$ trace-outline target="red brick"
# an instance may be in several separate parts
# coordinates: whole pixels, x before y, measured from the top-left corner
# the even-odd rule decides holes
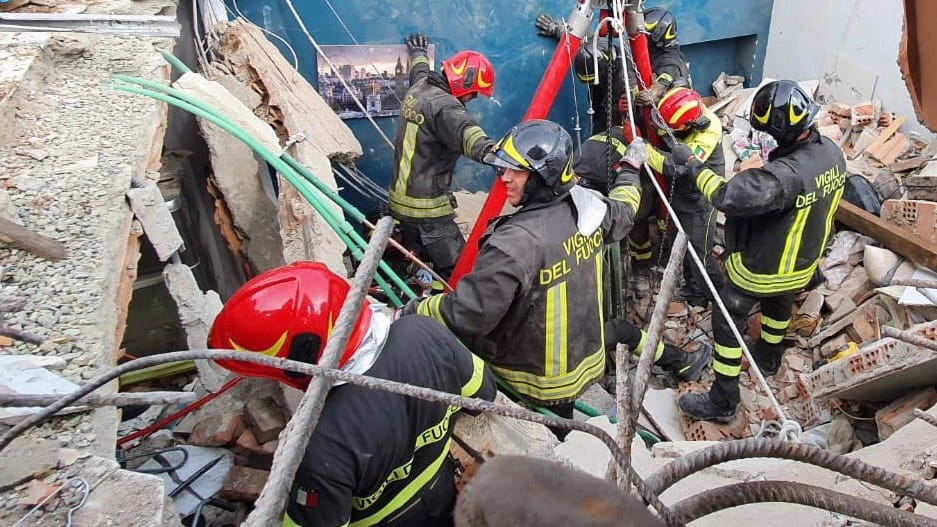
[[[252,399],[245,404],[245,413],[252,432],[258,443],[262,444],[277,439],[281,431],[285,428],[286,422],[285,413],[273,397],[264,397],[259,399]]]
[[[219,496],[223,499],[253,503],[259,496],[269,476],[269,472],[250,468],[235,466],[228,473],[223,483]]]
[[[255,468],[259,468],[264,469],[269,468],[272,463],[273,456],[278,446],[278,440],[269,441],[262,444],[258,443],[251,429],[246,429],[237,440],[235,447],[235,452],[243,456],[246,461],[245,463],[238,463]]]
[[[188,439],[188,443],[193,445],[210,447],[227,445],[235,440],[243,431],[245,427],[243,420],[240,415],[234,414],[214,414],[198,422],[193,429]]]
[[[928,389],[903,397],[882,408],[876,412],[875,418],[878,429],[879,438],[883,441],[899,429],[915,419],[913,412],[917,409],[925,410],[937,403],[937,391],[933,387]]]

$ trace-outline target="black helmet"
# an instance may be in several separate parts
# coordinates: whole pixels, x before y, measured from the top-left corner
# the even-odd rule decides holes
[[[594,63],[594,57],[591,42],[584,41],[575,56],[573,64],[576,75],[580,81],[588,83],[593,82],[595,78]],[[611,59],[608,49],[607,42],[599,42],[597,47],[598,51],[598,73],[600,82],[604,82],[607,71],[608,64]]]
[[[544,120],[529,120],[516,125],[498,142],[494,150],[485,156],[484,163],[500,168],[508,168],[530,172],[540,177],[529,177],[520,203],[521,207],[531,202],[548,202],[565,193],[575,184],[571,167],[571,158],[573,143],[569,134],[559,125],[553,122]]]
[[[662,7],[653,7],[648,9],[644,12],[645,24],[645,28],[649,35],[649,39],[653,46],[659,49],[674,46],[678,44],[677,35],[677,24],[676,19],[671,12]]]
[[[801,134],[813,125],[820,108],[796,82],[788,80],[781,80],[768,83],[758,90],[753,99],[750,115],[750,121],[754,129],[768,133],[777,140],[779,144],[793,144]]]

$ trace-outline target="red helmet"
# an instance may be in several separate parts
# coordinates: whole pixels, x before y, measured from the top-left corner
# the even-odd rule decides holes
[[[349,288],[348,283],[319,262],[298,262],[265,272],[248,281],[229,299],[213,323],[208,342],[210,348],[247,351],[314,364],[318,362]],[[303,390],[308,386],[310,376],[240,361],[218,360],[218,364],[238,374],[272,378]],[[353,354],[369,328],[371,313],[366,299],[339,363],[341,367]]]
[[[480,94],[490,98],[493,94],[495,78],[494,68],[485,56],[475,51],[464,50],[458,52],[449,59],[442,62],[442,68],[448,81],[451,92],[457,98],[473,93]]]
[[[700,95],[694,90],[680,87],[672,89],[665,93],[658,103],[658,108],[666,124],[673,130],[682,130],[698,122],[704,115],[704,104]]]

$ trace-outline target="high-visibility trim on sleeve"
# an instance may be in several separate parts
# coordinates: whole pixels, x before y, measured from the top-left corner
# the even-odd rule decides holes
[[[487,136],[484,131],[480,126],[474,125],[466,128],[463,133],[462,146],[464,156],[471,158],[473,153],[473,149],[478,141]]]
[[[623,185],[615,188],[609,193],[609,198],[613,200],[621,202],[629,205],[633,208],[633,213],[637,213],[640,203],[640,192],[635,187],[628,185]]]
[[[430,296],[418,304],[416,313],[420,315],[435,319],[444,326],[448,328],[447,324],[440,311],[441,303],[446,295],[444,294]]]
[[[471,354],[473,369],[472,375],[461,388],[461,395],[464,397],[473,397],[479,390],[483,384],[485,367],[484,361],[474,354]]]

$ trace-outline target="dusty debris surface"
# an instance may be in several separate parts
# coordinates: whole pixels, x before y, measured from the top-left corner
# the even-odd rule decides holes
[[[113,366],[117,360],[121,319],[117,296],[133,220],[124,198],[132,176],[144,178],[153,150],[158,157],[162,136],[163,109],[148,99],[127,96],[108,87],[109,74],[119,72],[156,80],[165,79],[167,72],[153,45],[167,46],[166,40],[94,36],[3,33],[0,45],[2,80],[0,87],[0,215],[64,245],[68,256],[60,261],[50,261],[7,244],[0,244],[0,324],[31,333],[45,341],[39,346],[6,339],[0,342],[0,355],[33,355],[47,360],[49,374],[79,385]],[[118,413],[111,407],[57,418],[24,434],[23,439],[49,441],[62,446],[112,459]],[[9,486],[6,477],[0,484],[0,525],[13,525],[46,491],[78,473],[94,479],[74,461],[55,463],[57,448],[51,451],[51,464],[38,481],[42,488]],[[87,6],[87,12],[161,13],[174,2],[100,2]],[[141,525],[129,517],[104,517],[88,525]],[[58,505],[41,523],[64,526],[65,509]],[[18,419],[4,415],[0,431],[5,431]],[[17,456],[12,446],[3,455],[6,466]]]

